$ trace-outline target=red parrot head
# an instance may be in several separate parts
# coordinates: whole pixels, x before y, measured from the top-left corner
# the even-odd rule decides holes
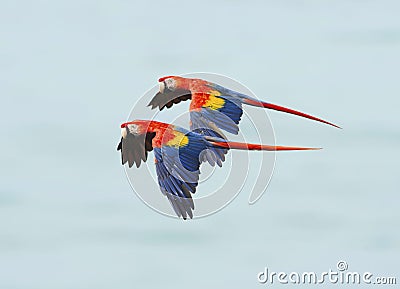
[[[171,76],[164,76],[157,80],[160,84],[160,93],[165,93],[174,91],[178,89],[188,89],[188,88],[190,80],[191,79],[178,76],[173,76],[169,75]]]
[[[135,121],[128,122],[121,124],[121,127],[122,137],[126,137],[126,136],[128,132],[134,135],[141,135],[146,133],[151,122],[149,121],[137,120],[133,120]]]
[[[178,86],[178,77],[174,76],[167,76],[159,79],[159,84],[160,82],[159,89],[160,93],[163,93],[169,91],[175,91]]]

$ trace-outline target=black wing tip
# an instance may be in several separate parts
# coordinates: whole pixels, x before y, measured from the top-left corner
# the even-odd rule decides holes
[[[153,110],[157,108],[160,110],[164,110],[162,109],[166,106],[165,105],[163,106],[160,104],[153,103],[153,102],[152,100],[147,106],[148,108],[149,106],[151,110]]]
[[[155,136],[156,133],[147,133],[144,135],[136,136],[129,134],[126,138],[121,138],[121,142],[118,145],[117,150],[121,151],[122,166],[128,163],[128,168],[132,168],[134,163],[138,169],[142,162],[146,162],[148,156],[147,152],[153,150],[152,143],[151,145],[152,140]]]
[[[168,192],[166,192],[167,199],[169,200],[174,211],[178,218],[182,218],[183,220],[187,220],[188,218],[192,219],[193,217],[194,204],[192,198],[185,198],[174,195]]]
[[[160,99],[161,93],[159,92],[157,92],[155,96],[152,98],[147,106],[150,107],[151,105],[151,109],[155,109],[156,107],[160,106],[159,101],[160,103]]]
[[[170,108],[174,104],[176,104],[182,101],[187,101],[185,100],[191,99],[192,95],[190,90],[180,90],[172,91],[165,93],[157,92],[156,94],[151,100],[147,106],[151,106],[151,110],[152,109],[158,108],[161,112],[165,107]]]
[[[122,150],[122,137],[117,147],[117,151]]]
[[[151,106],[150,110],[151,108],[152,110],[156,108],[158,106],[154,104],[153,101],[154,100],[150,101],[150,103],[146,106],[149,107]]]

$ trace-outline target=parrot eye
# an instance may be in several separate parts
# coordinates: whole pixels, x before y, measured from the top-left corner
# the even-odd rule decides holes
[[[131,134],[135,134],[135,135],[139,134],[139,126],[135,124],[131,124],[129,125],[128,126],[129,131]]]
[[[176,82],[175,80],[171,78],[168,78],[163,81],[163,82],[165,86],[165,88],[171,91],[174,91],[176,87]]]

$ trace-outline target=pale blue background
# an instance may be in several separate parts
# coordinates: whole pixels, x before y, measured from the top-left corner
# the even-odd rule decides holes
[[[0,127],[2,136],[0,146],[1,177],[0,198],[0,289],[125,288],[258,288],[266,286],[257,283],[255,275],[266,266],[275,271],[324,271],[335,268],[337,260],[345,259],[354,271],[370,271],[378,275],[400,277],[400,230],[399,190],[400,22],[398,1],[123,1],[4,1],[0,1]],[[119,155],[115,150],[119,137],[119,126],[136,100],[163,75],[207,71],[228,75],[244,83],[261,98],[316,114],[344,126],[344,131],[275,112],[270,112],[279,144],[313,144],[326,148],[319,153],[283,153],[278,155],[275,173],[267,193],[255,206],[248,206],[246,191],[223,211],[210,217],[190,222],[182,222],[159,215],[148,208],[133,194],[123,173]]]

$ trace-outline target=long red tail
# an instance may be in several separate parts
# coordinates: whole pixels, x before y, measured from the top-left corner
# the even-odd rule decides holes
[[[236,142],[226,141],[227,142],[219,141],[215,141],[208,139],[209,143],[216,147],[232,149],[247,150],[255,150],[276,151],[284,151],[305,150],[319,150],[322,148],[295,147],[283,146],[276,146],[257,144],[253,144]]]
[[[340,128],[342,128],[334,124],[324,120],[305,113],[281,106],[273,104],[255,100],[246,98],[242,101],[245,103],[254,106],[259,107],[263,107],[265,108],[283,112],[299,116],[306,118],[324,123],[335,127]]]

